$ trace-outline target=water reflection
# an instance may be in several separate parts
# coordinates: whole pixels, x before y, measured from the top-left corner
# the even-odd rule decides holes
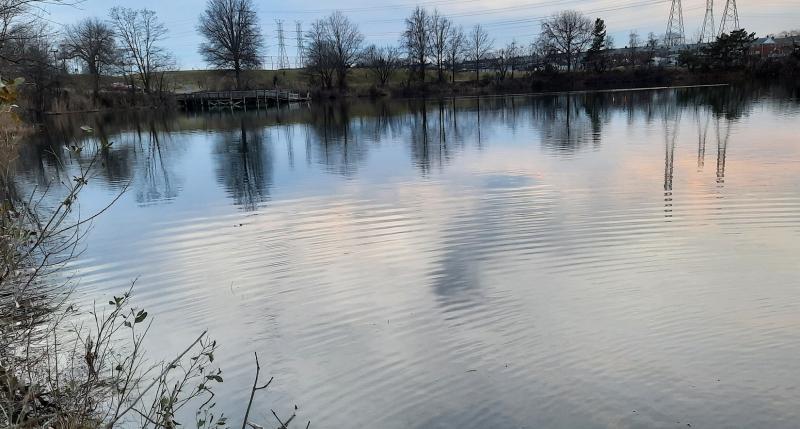
[[[273,180],[272,176],[273,162],[272,145],[266,139],[262,128],[255,125],[248,118],[242,117],[239,121],[239,128],[219,135],[216,139],[214,152],[217,165],[216,170],[217,181],[224,186],[236,205],[248,210],[253,210],[261,203],[268,201]]]
[[[198,327],[208,327],[223,343],[220,358],[227,370],[219,401],[234,410],[248,401],[240,387],[251,381],[251,351],[258,351],[275,382],[275,390],[253,409],[267,409],[277,403],[298,403],[306,416],[331,426],[426,427],[474,427],[526,425],[536,427],[670,427],[678,422],[715,427],[790,427],[800,418],[795,378],[800,350],[796,260],[800,214],[800,159],[793,128],[800,116],[797,92],[780,87],[729,88],[721,87],[543,96],[325,103],[234,113],[57,117],[22,151],[19,182],[31,186],[57,176],[66,181],[98,151],[102,162],[81,200],[83,210],[102,207],[125,185],[132,189],[93,225],[84,256],[73,267],[83,275],[79,291],[89,300],[125,289],[138,276],[136,302],[156,315],[151,350],[171,356]],[[704,167],[716,147],[716,169]],[[65,148],[77,143],[85,147],[79,155]],[[79,129],[82,124],[96,129],[89,137]]]
[[[710,110],[705,110],[695,109],[695,115],[698,127],[698,143],[697,166],[697,171],[702,173],[705,163],[706,144],[708,136],[709,127],[711,123],[712,114],[711,114]]]
[[[718,144],[718,178],[724,183],[724,162],[731,124],[746,114],[754,101],[763,96],[763,92],[719,88],[669,91],[619,92],[527,97],[390,102],[325,103],[263,112],[190,116],[137,114],[123,118],[118,115],[83,117],[61,117],[54,119],[25,151],[21,159],[22,171],[41,182],[59,171],[59,161],[70,156],[64,147],[88,139],[79,128],[86,123],[96,130],[90,139],[114,142],[113,147],[102,154],[101,179],[117,189],[137,175],[142,179],[136,192],[141,203],[175,199],[180,190],[167,158],[181,155],[172,139],[173,135],[197,132],[216,133],[217,178],[228,190],[236,204],[252,208],[269,199],[274,151],[279,148],[267,139],[272,135],[281,143],[291,166],[295,163],[296,142],[305,142],[306,161],[323,165],[328,172],[353,177],[367,160],[371,149],[387,141],[408,141],[413,162],[423,175],[446,166],[467,147],[483,148],[484,141],[501,124],[513,134],[528,122],[523,132],[535,132],[544,151],[557,155],[573,156],[589,148],[598,149],[603,141],[603,129],[618,112],[625,112],[629,122],[642,120],[650,124],[663,117],[666,146],[664,189],[667,193],[672,185],[675,132],[680,128],[679,114],[687,107],[692,107],[697,118],[698,138],[697,169],[702,170],[705,160],[705,146],[712,117],[716,128]],[[84,162],[92,157],[92,151],[79,156]]]
[[[725,179],[725,169],[728,142],[730,137],[732,123],[728,120],[723,125],[718,118],[716,125],[717,147],[717,168],[716,170],[717,182],[720,186],[724,185]],[[724,131],[720,129],[724,127]]]
[[[168,156],[173,145],[169,138],[169,134],[158,130],[153,122],[151,122],[145,139],[141,133],[137,133],[138,139],[134,145],[144,156],[142,185],[136,188],[136,200],[141,204],[147,204],[171,200],[178,196],[180,183],[175,177],[175,170],[171,167],[172,161]],[[162,143],[163,138],[169,139]]]

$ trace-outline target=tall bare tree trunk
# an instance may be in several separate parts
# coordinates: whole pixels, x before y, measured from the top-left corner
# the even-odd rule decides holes
[[[241,90],[241,67],[237,64],[234,68],[235,77],[236,83],[236,88],[237,90]]]

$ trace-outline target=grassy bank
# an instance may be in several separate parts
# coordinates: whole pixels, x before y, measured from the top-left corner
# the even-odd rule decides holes
[[[644,67],[633,69],[620,69],[599,73],[583,72],[516,72],[500,80],[494,72],[483,72],[476,81],[474,72],[458,72],[453,80],[449,74],[446,81],[439,83],[434,71],[429,71],[424,82],[409,78],[408,70],[400,70],[383,86],[377,84],[369,69],[357,68],[351,70],[345,87],[328,89],[313,86],[303,69],[277,70],[255,70],[243,72],[243,89],[284,89],[310,95],[316,100],[357,97],[362,98],[392,97],[397,98],[470,96],[640,88],[644,87],[679,86],[728,83],[733,84],[752,79],[763,78],[761,74],[746,70],[724,71],[707,71],[678,68]],[[94,95],[92,77],[84,75],[74,75],[63,77],[60,88],[43,100],[33,100],[33,95],[26,96],[23,105],[34,111],[57,114],[119,109],[154,108],[174,109],[176,105],[171,94],[204,91],[222,91],[235,89],[233,73],[216,70],[168,71],[163,77],[165,92],[154,94],[144,94],[126,87],[122,77],[102,77],[100,92]]]
[[[409,79],[407,70],[400,70],[383,86],[377,85],[369,70],[360,68],[352,69],[345,88],[324,89],[312,87],[304,71],[299,69],[273,71],[269,70],[248,71],[243,76],[244,87],[249,89],[280,88],[311,94],[317,99],[352,97],[398,97],[491,95],[515,93],[587,90],[623,89],[654,86],[675,86],[741,82],[747,77],[744,72],[711,73],[693,72],[678,68],[659,68],[655,67],[609,71],[602,73],[572,72],[540,72],[534,73],[516,72],[513,78],[509,76],[501,80],[492,72],[484,72],[476,82],[474,72],[458,72],[453,81],[449,74],[446,82],[438,82],[434,71],[429,72],[425,82]],[[224,71],[171,71],[166,77],[175,92],[213,91],[230,90],[235,87],[232,75]]]

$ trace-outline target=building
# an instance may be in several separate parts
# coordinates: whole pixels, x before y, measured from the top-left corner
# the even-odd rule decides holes
[[[751,55],[764,59],[771,58],[779,58],[788,56],[792,54],[796,48],[797,45],[800,45],[800,40],[793,37],[776,38],[772,36],[767,36],[755,40],[751,46],[750,51]]]

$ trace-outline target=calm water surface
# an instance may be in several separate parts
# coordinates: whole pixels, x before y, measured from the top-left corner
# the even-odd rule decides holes
[[[246,404],[256,350],[275,388],[258,398],[252,421],[272,424],[271,409],[288,411],[295,403],[315,427],[438,428],[754,427],[791,428],[800,426],[800,104],[796,91],[728,87],[532,97],[312,105],[257,112],[148,117],[143,113],[57,120],[22,157],[23,179],[32,184],[60,174],[68,178],[93,152],[70,158],[61,143],[78,138],[84,120],[113,143],[80,203],[85,214],[104,206],[130,181],[120,201],[94,223],[83,255],[70,268],[81,277],[77,296],[85,305],[126,289],[136,277],[135,302],[156,316],[148,346],[156,356],[171,357],[206,328],[223,344],[217,359],[226,371],[217,398],[236,417]],[[65,158],[65,166],[56,163],[53,152]]]

